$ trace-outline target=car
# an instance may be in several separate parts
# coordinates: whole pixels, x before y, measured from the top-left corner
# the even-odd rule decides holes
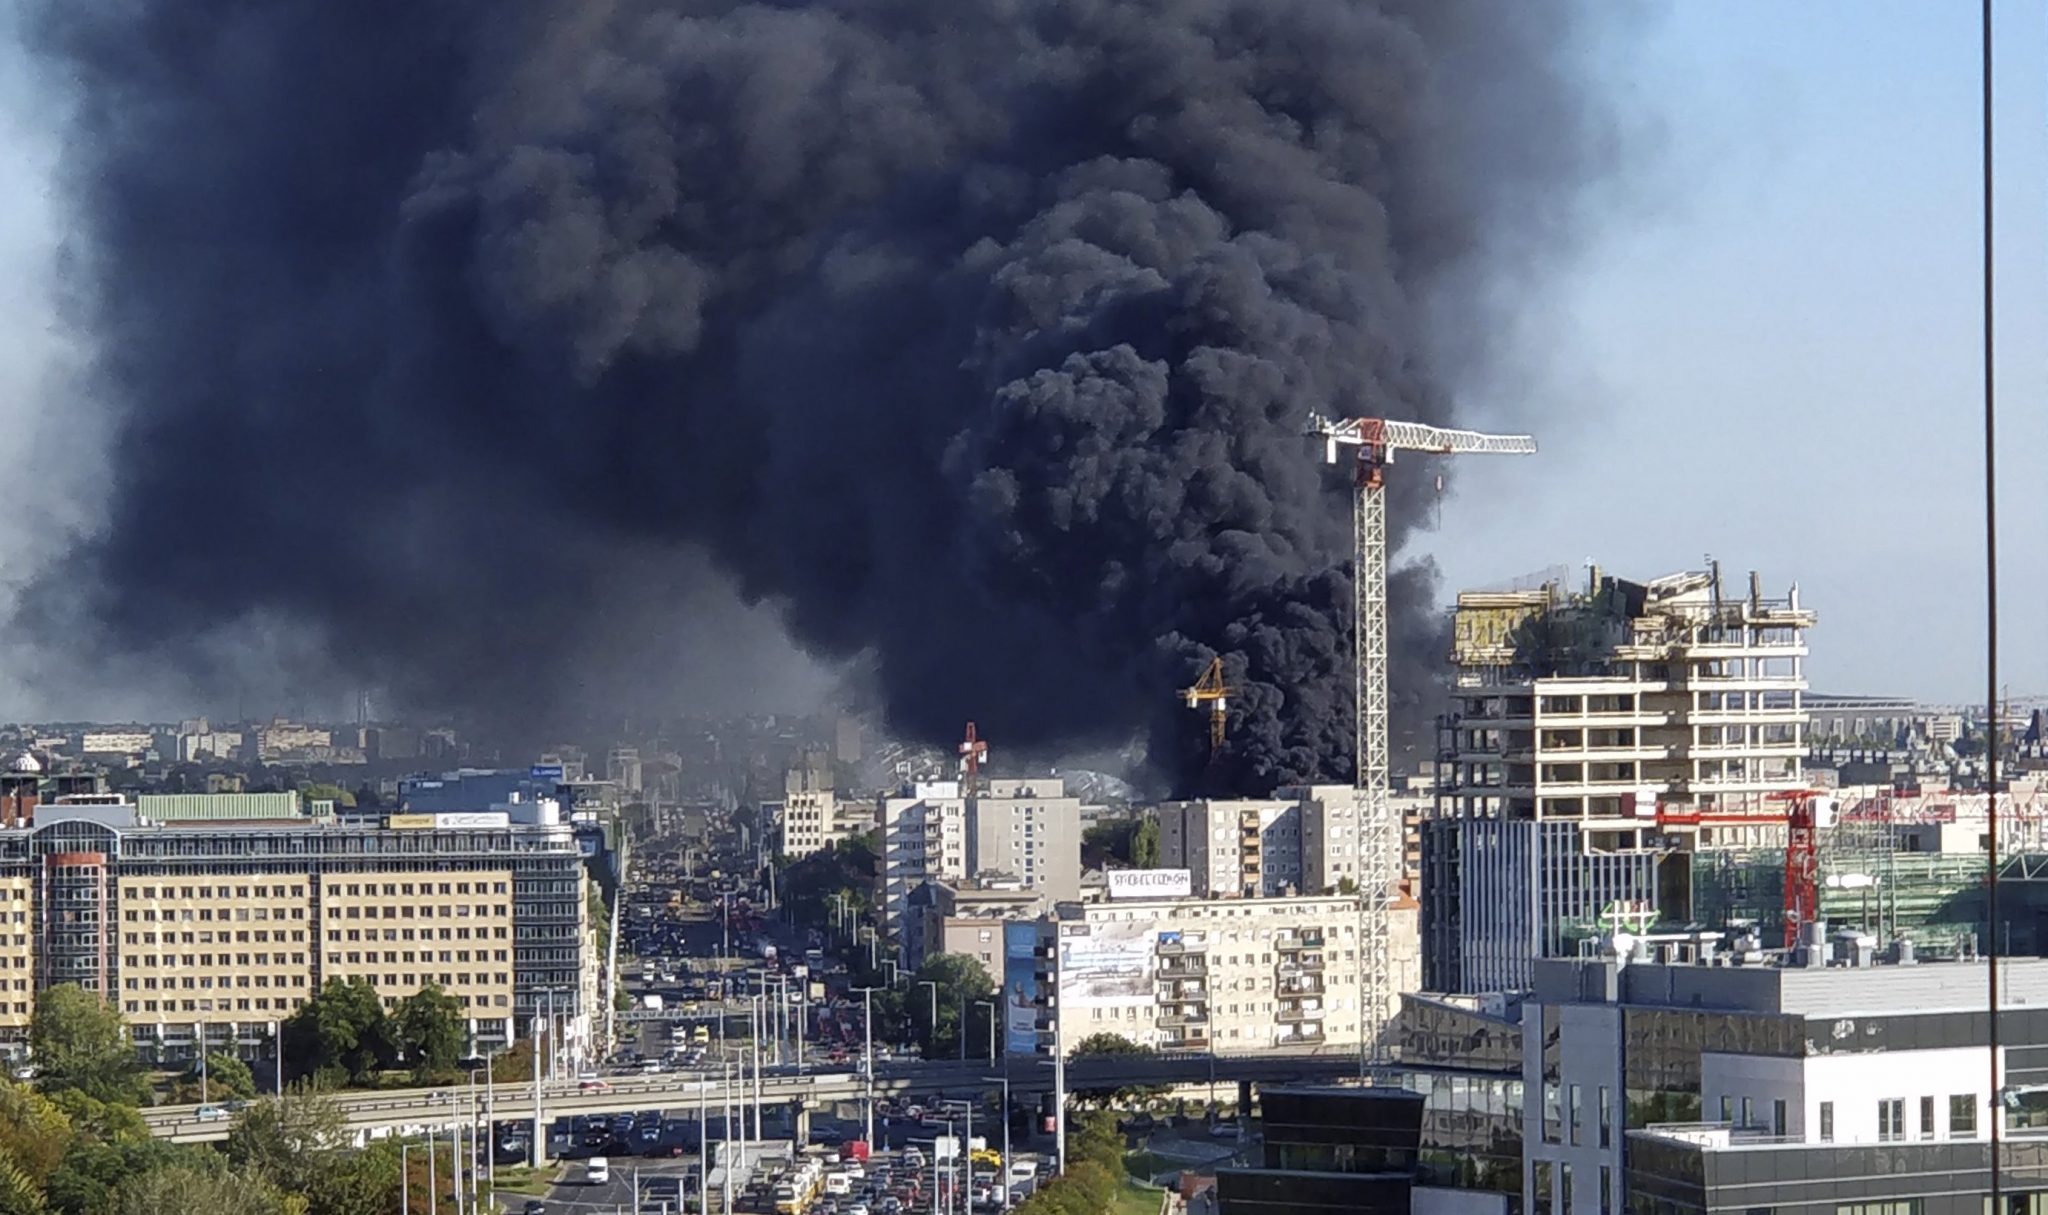
[[[612,1086],[603,1079],[589,1078],[581,1081],[579,1085],[579,1091],[586,1093],[608,1093],[612,1091]]]
[[[198,1106],[194,1113],[194,1117],[200,1121],[215,1121],[224,1120],[229,1117],[229,1111],[223,1106],[210,1104]]]
[[[585,1183],[592,1185],[604,1185],[610,1181],[610,1171],[608,1158],[601,1156],[593,1156],[585,1162]]]
[[[530,1199],[522,1206],[521,1215],[548,1215],[546,1204],[538,1199]]]

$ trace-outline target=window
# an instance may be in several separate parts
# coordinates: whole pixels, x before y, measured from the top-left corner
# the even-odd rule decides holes
[[[1904,1099],[1882,1099],[1878,1104],[1879,1137],[1881,1141],[1896,1141],[1904,1138]]]
[[[1731,1123],[1733,1119],[1733,1098],[1725,1094],[1720,1097],[1720,1121],[1724,1123]]]
[[[1773,1099],[1773,1128],[1772,1132],[1773,1136],[1784,1137],[1787,1133],[1787,1102],[1783,1099]]]
[[[1571,1084],[1568,1090],[1568,1130],[1570,1143],[1577,1146],[1581,1141],[1581,1094],[1582,1086],[1578,1084]],[[1565,1176],[1569,1177],[1568,1166]],[[1569,1204],[1567,1200],[1566,1205],[1568,1210]]]
[[[1936,1133],[1935,1098],[1931,1096],[1923,1096],[1920,1100],[1920,1122],[1919,1133],[1921,1139],[1933,1139]]]
[[[1530,1208],[1531,1215],[1553,1215],[1552,1186],[1552,1162],[1545,1160],[1535,1160],[1532,1165],[1533,1201]]]
[[[1599,1215],[1613,1215],[1613,1194],[1612,1175],[1610,1166],[1602,1164],[1599,1168]]]
[[[1974,1094],[1950,1095],[1949,1102],[1949,1135],[1954,1138],[1974,1138],[1976,1134],[1976,1123],[1977,1105]]]
[[[1819,1141],[1824,1142],[1832,1142],[1834,1138],[1834,1106],[1832,1102],[1824,1101],[1819,1104]]]
[[[1601,1148],[1611,1147],[1611,1124],[1612,1120],[1611,1097],[1609,1088],[1603,1085],[1598,1088],[1598,1099],[1597,1116],[1599,1120],[1598,1135],[1598,1143]]]
[[[1559,1202],[1561,1215],[1573,1215],[1573,1165],[1569,1163],[1562,1163],[1559,1168],[1560,1183]]]
[[[1756,1126],[1753,1097],[1745,1096],[1741,1098],[1741,1127],[1750,1128]]]

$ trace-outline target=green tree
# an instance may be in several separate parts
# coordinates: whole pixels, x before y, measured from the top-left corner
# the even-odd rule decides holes
[[[905,992],[904,1003],[925,1059],[953,1058],[959,1054],[963,1035],[970,1027],[962,1024],[962,1007],[978,1000],[992,1000],[995,989],[993,981],[977,959],[967,955],[943,954],[929,957]],[[968,1047],[970,1053],[984,1048],[985,1037]],[[937,984],[935,994],[918,986],[926,982]],[[985,1022],[979,1028],[986,1035]]]
[[[351,1143],[346,1114],[330,1094],[302,1090],[253,1102],[237,1116],[225,1144],[227,1159],[239,1169],[266,1177],[287,1191],[303,1194],[317,1188],[325,1173],[344,1157]]]
[[[38,1186],[54,1171],[70,1146],[75,1134],[73,1127],[60,1108],[52,1099],[26,1086],[9,1082],[0,1082],[0,1160],[18,1169]],[[1,1206],[0,1211],[12,1210]]]
[[[311,1215],[356,1215],[360,1213],[396,1211],[401,1208],[401,1144],[391,1137],[374,1141],[360,1151],[343,1151],[330,1156],[309,1181],[304,1193]],[[440,1181],[444,1186],[450,1181],[444,1169]],[[424,1187],[415,1190],[414,1200],[417,1204]]]
[[[170,1103],[179,1104],[249,1098],[256,1092],[253,1074],[246,1063],[232,1055],[208,1051],[203,1078],[197,1059],[193,1062],[171,1087]]]
[[[533,1076],[534,1048],[532,1038],[518,1038],[505,1050],[492,1057],[490,1064],[491,1081],[495,1084],[530,1082]]]
[[[258,1175],[205,1170],[185,1164],[173,1164],[131,1177],[121,1185],[114,1209],[115,1215],[192,1215],[198,1211],[210,1215],[276,1215],[305,1210],[304,1203],[291,1201],[266,1179]]]
[[[81,1137],[75,1140],[56,1171],[49,1178],[46,1190],[50,1209],[63,1215],[101,1215],[110,1209],[124,1180],[155,1169],[178,1166],[208,1171],[219,1167],[218,1153],[203,1145],[177,1145],[148,1138],[146,1134],[137,1142],[110,1143]],[[13,1210],[0,1201],[0,1211]]]
[[[1113,1032],[1097,1032],[1082,1039],[1072,1050],[1071,1058],[1102,1057],[1139,1058],[1157,1056],[1155,1048],[1140,1044]],[[1164,1090],[1162,1086],[1125,1085],[1106,1088],[1072,1088],[1069,1092],[1078,1100],[1104,1105],[1152,1095]]]
[[[53,1094],[51,1099],[79,1135],[106,1143],[141,1143],[151,1139],[148,1128],[137,1107],[123,1102],[104,1102],[80,1090],[72,1089]]]
[[[300,792],[303,799],[308,802],[325,800],[331,801],[339,808],[354,808],[357,804],[357,799],[355,794],[337,784],[322,782],[310,782],[301,787]]]
[[[37,997],[30,1027],[31,1051],[40,1073],[39,1087],[50,1092],[76,1088],[100,1100],[139,1102],[142,1096],[142,1069],[117,1008],[75,984],[61,984],[44,989]]]
[[[1138,823],[1132,819],[1116,819],[1095,824],[1084,830],[1081,843],[1083,865],[1089,868],[1099,868],[1112,860],[1127,866],[1134,865],[1132,846]]]
[[[1161,859],[1160,829],[1157,820],[1148,816],[1137,825],[1131,836],[1130,857],[1133,867],[1140,869],[1158,869]]]
[[[453,1072],[466,1047],[466,1020],[461,1002],[434,983],[429,983],[399,1003],[393,1022],[394,1036],[406,1059],[412,1063],[415,1080],[425,1083]]]
[[[333,979],[283,1023],[285,1054],[292,1076],[332,1074],[348,1083],[369,1084],[392,1057],[391,1029],[374,987],[364,978],[348,980]]]

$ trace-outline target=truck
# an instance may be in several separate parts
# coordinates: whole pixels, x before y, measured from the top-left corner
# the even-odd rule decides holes
[[[664,1005],[662,996],[658,994],[646,994],[641,997],[641,1007],[648,1011],[661,1011]]]

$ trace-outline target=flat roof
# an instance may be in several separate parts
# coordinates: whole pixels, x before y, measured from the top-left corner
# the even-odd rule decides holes
[[[1972,960],[1807,968],[1770,965],[1629,964],[1619,975],[1620,1001],[1631,1006],[1789,1014],[1811,1019],[1889,1014],[1983,1011],[1987,1006],[1987,960]],[[2001,1008],[2048,1007],[2048,958],[2026,957],[1998,961]],[[1570,968],[1612,965],[1571,960],[1540,960],[1536,996],[1545,1003],[1574,1003],[1582,1000]]]

